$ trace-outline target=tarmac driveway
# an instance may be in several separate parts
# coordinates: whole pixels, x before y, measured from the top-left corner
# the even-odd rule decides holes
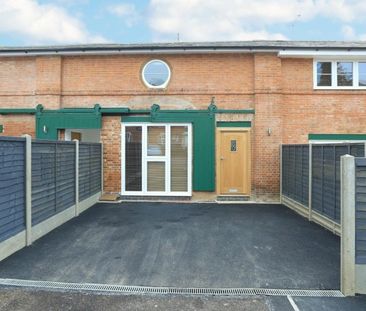
[[[324,289],[339,289],[340,267],[340,241],[338,237],[303,218],[282,205],[238,204],[146,203],[122,203],[120,204],[99,204],[40,239],[31,246],[20,251],[0,263],[0,278],[10,278],[72,282],[106,283],[111,284],[184,287],[244,287],[267,288]]]

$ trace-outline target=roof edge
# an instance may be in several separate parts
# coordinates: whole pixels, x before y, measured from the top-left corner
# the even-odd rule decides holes
[[[142,53],[149,54],[200,53],[233,53],[237,52],[241,53],[268,52],[295,51],[332,51],[330,50],[347,52],[352,51],[366,51],[366,41],[227,41],[225,42],[186,42],[164,43],[117,44],[99,44],[77,45],[43,46],[17,47],[0,47],[0,56],[22,56],[53,55],[73,55],[96,54],[137,54]]]

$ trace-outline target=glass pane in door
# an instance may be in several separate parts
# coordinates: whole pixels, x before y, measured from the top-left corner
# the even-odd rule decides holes
[[[188,191],[188,169],[187,165],[188,155],[188,130],[187,126],[172,126],[171,129],[171,191],[178,192],[183,192]]]
[[[126,127],[125,134],[125,161],[126,165],[125,174],[125,187],[126,191],[142,191],[142,127],[138,126],[130,127]]]
[[[165,191],[165,162],[147,162],[147,191]]]
[[[165,127],[163,126],[150,126],[147,128],[148,136],[147,155],[150,156],[165,156]]]

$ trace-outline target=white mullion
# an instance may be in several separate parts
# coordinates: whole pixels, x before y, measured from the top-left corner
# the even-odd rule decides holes
[[[192,192],[192,165],[193,167],[192,158],[192,125],[190,124],[188,124],[188,151],[187,170],[188,174],[187,183],[188,181],[187,190],[189,194],[190,196]]]
[[[145,124],[140,125],[142,126],[142,193],[145,194],[147,193],[147,145],[148,141],[147,132],[147,125]]]
[[[165,168],[165,192],[170,194],[171,190],[171,125],[166,125],[165,130],[165,153],[166,157]]]

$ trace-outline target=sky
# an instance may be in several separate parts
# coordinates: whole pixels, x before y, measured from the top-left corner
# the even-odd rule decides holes
[[[366,40],[366,1],[346,0],[142,0],[136,1],[120,0],[0,0],[0,46],[50,45],[99,43],[137,43],[189,41],[271,40]]]

